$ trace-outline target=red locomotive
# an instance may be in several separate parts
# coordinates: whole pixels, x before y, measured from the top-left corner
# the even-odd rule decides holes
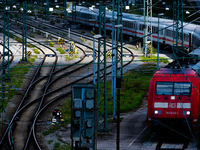
[[[147,121],[149,127],[160,127],[165,126],[169,127],[171,124],[180,126],[189,125],[194,129],[198,129],[198,120],[200,108],[199,105],[199,93],[200,79],[196,72],[190,68],[184,69],[175,69],[163,68],[156,72],[150,81],[149,86],[148,104]]]

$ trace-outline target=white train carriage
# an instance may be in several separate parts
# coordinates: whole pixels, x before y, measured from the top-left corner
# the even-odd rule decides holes
[[[123,13],[123,34],[129,35],[130,36],[142,38],[144,35],[144,26],[145,28],[144,21],[144,17],[141,15],[137,15],[133,14]],[[93,27],[98,27],[98,20],[99,10],[94,8],[92,10],[88,8],[80,6],[76,6],[76,19],[77,23],[83,24],[86,25]],[[200,29],[199,25],[192,24],[190,23],[185,23],[184,21],[183,25],[184,27],[183,31],[184,35],[183,34],[184,42],[184,46],[189,47],[190,45],[193,49],[194,48],[200,47]],[[160,18],[159,23],[159,27],[160,31],[162,29],[159,34],[160,39],[160,43],[166,44],[169,45],[173,45],[173,20]],[[158,18],[154,17],[152,17],[152,41],[157,43],[158,39]],[[112,30],[112,12],[106,11],[106,29],[108,30]],[[114,19],[116,23],[117,18],[117,14],[118,13],[114,12]],[[72,14],[69,14],[68,19],[72,21]],[[181,40],[179,36],[179,41]],[[180,41],[179,45],[182,43]]]

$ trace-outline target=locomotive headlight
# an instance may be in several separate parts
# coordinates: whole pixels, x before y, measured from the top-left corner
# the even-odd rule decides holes
[[[157,114],[158,114],[158,110],[155,110],[154,113]]]
[[[163,112],[160,110],[156,110],[155,109],[154,114],[161,114]]]
[[[190,111],[186,111],[186,114],[189,115],[190,115]]]
[[[189,111],[183,111],[183,115],[190,115],[192,113]]]

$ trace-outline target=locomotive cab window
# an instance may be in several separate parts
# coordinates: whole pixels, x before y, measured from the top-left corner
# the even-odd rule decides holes
[[[191,83],[174,83],[174,95],[190,95],[191,87]]]
[[[173,82],[156,82],[156,86],[155,93],[157,95],[189,95],[187,96],[191,95],[191,83],[174,82]]]
[[[156,93],[154,94],[159,95],[172,95],[173,91],[173,83],[167,82],[156,82]]]

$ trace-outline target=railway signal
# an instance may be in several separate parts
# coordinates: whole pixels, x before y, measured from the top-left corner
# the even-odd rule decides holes
[[[62,117],[62,114],[60,110],[58,109],[54,109],[53,113],[52,111],[52,116],[60,118]]]
[[[73,144],[75,140],[75,149],[90,148],[94,150],[96,150],[96,123],[97,125],[96,116],[96,86],[92,84],[76,84],[72,86],[72,102],[71,107],[72,105],[71,122],[71,137],[72,141],[71,145],[73,150]]]
[[[28,50],[27,55],[30,56],[31,54],[30,50],[29,52]]]

